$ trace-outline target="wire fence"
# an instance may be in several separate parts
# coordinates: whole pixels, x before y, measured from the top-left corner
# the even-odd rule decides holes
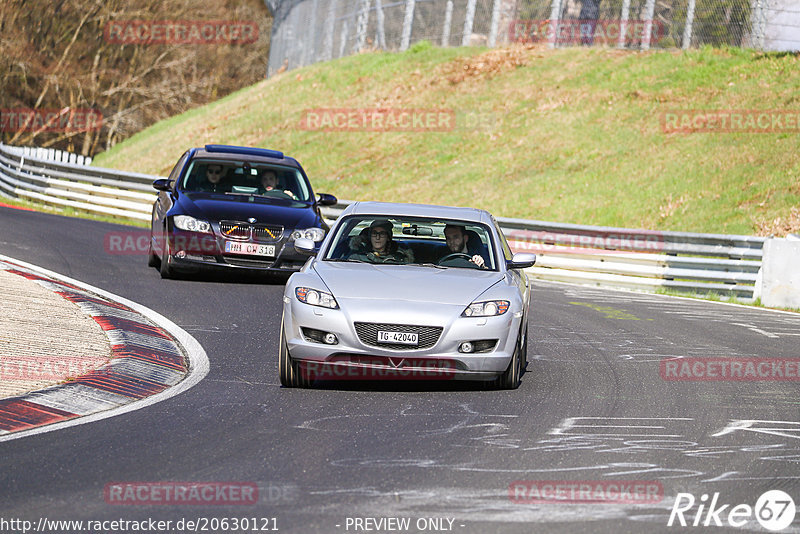
[[[800,6],[796,0],[286,0],[271,2],[266,0],[274,16],[267,75],[372,49],[403,51],[423,39],[439,46],[495,46],[518,42],[543,44],[553,47],[576,46],[603,46],[640,50],[696,47],[704,45],[745,47],[761,50],[791,51],[800,50]]]

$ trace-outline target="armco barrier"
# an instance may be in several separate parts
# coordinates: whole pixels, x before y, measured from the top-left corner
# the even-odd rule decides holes
[[[526,272],[533,278],[603,286],[619,287],[652,291],[661,288],[700,293],[713,292],[749,300],[759,296],[762,250],[765,237],[654,231],[557,223],[498,217],[498,222],[514,252],[536,252],[537,264]],[[341,201],[335,206],[322,210],[328,220],[336,219],[350,201]]]
[[[514,252],[535,252],[538,256],[536,266],[527,271],[532,278],[646,290],[665,288],[685,291],[714,292],[750,299],[760,296],[760,274],[765,237],[669,232],[578,225],[506,218],[497,218]],[[162,177],[52,161],[25,154],[18,148],[0,144],[0,193],[87,211],[149,221],[155,194],[151,182]],[[351,201],[342,200],[335,206],[323,208],[323,214],[331,223]]]
[[[22,148],[0,144],[0,192],[6,195],[63,207],[70,207],[89,212],[146,221],[150,219],[152,207],[156,195],[151,183],[159,176],[133,173],[52,160],[26,153]]]

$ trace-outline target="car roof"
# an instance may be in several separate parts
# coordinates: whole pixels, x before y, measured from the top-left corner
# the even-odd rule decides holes
[[[488,211],[474,208],[435,205],[366,201],[359,201],[350,205],[343,211],[342,216],[349,215],[374,215],[390,217],[395,216],[410,216],[460,220],[470,222],[490,224],[492,219]]]
[[[252,162],[257,162],[272,163],[290,166],[297,168],[302,168],[296,159],[287,156],[281,152],[273,150],[253,147],[247,147],[227,145],[212,145],[208,144],[204,147],[195,149],[192,159],[201,158],[210,158],[228,160],[240,160],[245,159]]]

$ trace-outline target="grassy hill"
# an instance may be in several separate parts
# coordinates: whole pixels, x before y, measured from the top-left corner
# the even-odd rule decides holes
[[[406,53],[367,53],[280,74],[211,104],[161,122],[96,157],[95,165],[166,175],[185,148],[212,142],[258,146],[281,150],[301,160],[318,192],[329,192],[346,199],[366,199],[473,206],[489,209],[494,215],[576,223],[720,233],[783,233],[800,230],[800,133],[664,133],[661,121],[663,112],[678,110],[796,110],[800,115],[800,56],[792,54],[768,54],[736,49],[710,49],[640,53],[597,48],[548,49],[531,47],[438,49],[421,42]],[[304,125],[309,109],[340,109],[439,110],[454,121],[443,131],[325,131]]]

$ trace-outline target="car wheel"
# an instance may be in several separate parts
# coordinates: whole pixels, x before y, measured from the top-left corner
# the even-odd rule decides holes
[[[498,378],[495,385],[499,389],[516,389],[520,386],[521,375],[523,371],[523,358],[525,358],[523,351],[527,352],[527,325],[526,328],[524,338],[518,337],[515,349],[508,367]]]
[[[148,254],[148,267],[160,267],[160,261],[153,248],[153,238],[152,229],[151,227]]]
[[[160,263],[160,274],[162,279],[168,279],[173,278],[174,274],[174,270],[170,266],[171,255],[169,249],[169,242],[168,238],[165,233],[162,255]]]
[[[291,357],[287,346],[282,320],[281,325],[281,333],[279,353],[279,376],[281,385],[288,388],[292,388],[299,387],[304,388],[309,386],[308,381],[302,377],[300,367]]]

